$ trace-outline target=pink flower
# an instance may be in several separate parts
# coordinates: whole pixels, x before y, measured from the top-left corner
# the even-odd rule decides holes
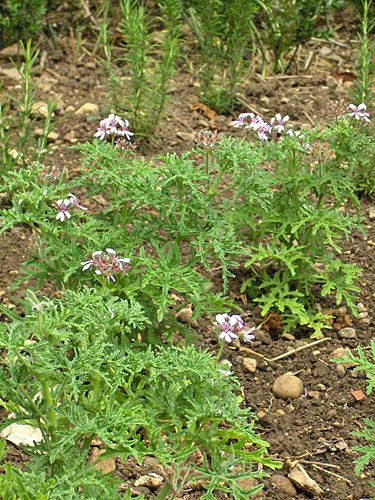
[[[369,123],[370,123],[370,116],[368,111],[367,110],[367,106],[363,103],[362,103],[357,106],[353,104],[350,104],[347,109],[352,111],[348,113],[348,116],[355,118],[357,120],[363,120]]]
[[[114,274],[122,272],[126,272],[129,268],[130,258],[121,258],[117,257],[116,251],[111,248],[106,248],[106,255],[101,251],[96,251],[92,253],[92,259],[87,261],[81,262],[82,267],[82,271],[85,271],[94,268],[97,275],[102,275],[106,277],[110,281],[115,282]]]
[[[108,117],[100,121],[100,124],[95,133],[94,136],[102,140],[107,136],[115,136],[126,137],[129,142],[134,133],[130,132],[129,128],[129,122],[123,119],[117,115],[111,113]]]
[[[263,121],[261,122],[260,122],[255,130],[257,131],[258,135],[258,137],[262,140],[268,140],[272,131],[272,127],[267,123]]]
[[[243,338],[244,341],[250,343],[255,339],[255,335],[252,334],[252,332],[256,330],[256,327],[252,327],[252,328],[245,330],[242,332]]]
[[[272,128],[276,130],[278,134],[281,134],[285,129],[286,122],[289,120],[289,116],[287,115],[286,114],[283,118],[280,113],[278,113],[271,119],[270,124]],[[274,123],[277,122],[277,124]]]
[[[236,315],[230,316],[227,314],[217,314],[216,317],[216,321],[215,325],[221,330],[219,337],[222,340],[224,340],[229,343],[234,339],[237,339],[239,332],[244,328],[244,323],[240,315]]]
[[[237,120],[232,121],[230,124],[232,126],[237,128],[246,126],[248,124],[254,119],[255,115],[252,113],[242,113],[238,116]]]
[[[80,205],[77,198],[74,194],[70,193],[67,195],[69,196],[69,200],[71,205],[82,210],[87,210],[87,208]]]
[[[56,220],[60,220],[62,223],[65,219],[69,219],[71,218],[71,214],[69,210],[70,200],[71,199],[65,199],[63,200],[61,199],[56,201],[56,206],[58,207],[59,211],[57,215],[56,216]]]

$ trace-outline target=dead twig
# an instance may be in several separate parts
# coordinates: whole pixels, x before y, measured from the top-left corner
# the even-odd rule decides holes
[[[262,116],[262,114],[253,106],[248,103],[241,97],[237,95],[236,94],[236,99],[246,108],[252,112],[260,116]]]
[[[329,336],[324,338],[297,348],[287,352],[272,359],[271,358],[271,362],[274,362],[279,360],[290,356],[305,349],[312,347],[326,341],[330,340]]]
[[[315,468],[326,473],[335,477],[338,479],[345,481],[348,485],[353,486],[353,482],[348,479],[331,471],[324,469],[326,468],[321,467],[316,464],[312,463],[311,465]]]
[[[329,467],[334,468],[340,470],[341,470],[341,467],[337,465],[334,464],[324,463],[312,461],[302,459],[300,462],[303,463],[314,465]]]

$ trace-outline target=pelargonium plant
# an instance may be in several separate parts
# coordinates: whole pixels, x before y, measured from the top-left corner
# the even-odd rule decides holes
[[[367,110],[367,106],[363,103],[362,103],[357,106],[354,104],[350,104],[349,103],[347,116],[351,117],[357,120],[362,120],[368,123],[370,123],[370,115],[368,111]]]
[[[119,258],[115,250],[111,248],[107,248],[105,254],[101,251],[94,251],[92,254],[92,259],[80,263],[83,266],[82,271],[88,270],[95,267],[95,274],[105,276],[109,282],[115,282],[116,280],[114,276],[116,274],[123,273],[127,272],[129,268],[130,258]]]
[[[252,113],[241,113],[236,120],[232,121],[231,125],[237,128],[242,128],[250,130],[257,132],[258,136],[261,140],[266,141],[270,139],[272,131],[275,130],[279,136],[285,131],[287,121],[289,120],[289,116],[285,114],[284,118],[279,112],[271,119],[270,123],[265,122],[262,117],[256,114]]]
[[[87,210],[87,208],[79,204],[77,197],[73,194],[69,192],[68,198],[62,199],[57,200],[55,204],[58,209],[58,212],[56,216],[56,220],[60,220],[62,222],[71,218],[71,213],[72,208],[77,208],[81,210]]]
[[[117,138],[121,138],[125,137],[129,142],[134,133],[129,130],[129,122],[116,115],[112,113],[106,118],[101,120],[98,128],[94,135],[94,136],[100,140],[104,140],[108,137]]]
[[[255,339],[255,335],[251,334],[256,330],[256,327],[247,328],[244,321],[240,315],[217,314],[215,320],[214,324],[220,331],[219,338],[221,342],[221,346],[218,355],[219,360],[225,344],[225,342],[229,344],[235,340],[239,340],[241,337],[245,342],[250,343]]]

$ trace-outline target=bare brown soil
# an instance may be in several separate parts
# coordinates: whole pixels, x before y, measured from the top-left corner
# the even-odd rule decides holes
[[[363,200],[363,213],[366,218],[367,237],[353,234],[346,245],[345,258],[360,265],[364,271],[361,280],[361,295],[358,299],[367,311],[369,316],[361,319],[351,318],[358,338],[351,340],[338,339],[337,328],[327,332],[328,341],[276,362],[266,362],[259,357],[256,373],[251,373],[244,368],[243,359],[250,355],[245,351],[227,349],[224,354],[244,387],[245,402],[258,415],[257,430],[270,444],[270,454],[286,462],[281,474],[287,475],[289,463],[298,460],[323,490],[324,500],[358,500],[375,494],[367,484],[375,478],[375,471],[369,466],[360,477],[355,477],[353,461],[358,455],[351,447],[362,443],[350,433],[362,429],[364,417],[374,418],[374,395],[357,402],[352,393],[353,389],[365,391],[366,383],[365,376],[350,369],[339,370],[330,360],[335,349],[341,346],[355,348],[358,344],[366,347],[375,336],[374,310],[375,290],[374,266],[375,220],[368,217],[369,209],[375,203]],[[270,77],[264,80],[257,74],[249,75],[249,80],[240,86],[241,111],[254,111],[268,118],[279,112],[290,115],[292,123],[310,127],[334,116],[329,106],[335,99],[348,99],[348,92],[353,84],[353,54],[350,31],[345,26],[336,32],[334,41],[312,41],[299,54],[299,75],[294,64],[290,74]],[[38,96],[43,102],[50,98],[58,98],[58,106],[54,121],[59,138],[53,144],[47,163],[60,168],[67,168],[73,176],[80,172],[80,158],[78,152],[68,148],[76,141],[83,142],[92,140],[96,124],[74,113],[80,106],[88,102],[106,105],[106,83],[99,62],[90,55],[92,45],[88,42],[74,52],[70,37],[57,37],[54,43],[41,40],[44,64],[41,70]],[[200,105],[199,92],[188,72],[182,68],[174,78],[172,95],[167,114],[153,140],[139,143],[139,151],[147,156],[170,151],[181,152],[191,147],[194,130],[205,128],[217,129],[225,133],[234,133],[228,126],[233,117],[208,114]],[[0,300],[10,308],[23,293],[22,289],[10,292],[9,287],[16,276],[32,245],[32,234],[28,228],[18,226],[0,237]],[[273,328],[268,332],[260,334],[252,346],[253,350],[270,359],[307,342],[302,331],[287,339]],[[271,388],[276,376],[288,372],[297,373],[307,391],[301,399],[284,401],[273,397]],[[158,472],[153,463],[140,467],[131,461],[125,464],[117,462],[116,473],[126,485],[133,486],[136,479],[148,472]],[[241,274],[233,281],[231,293],[242,305],[246,319],[260,323],[261,319],[256,308],[241,301],[239,290]],[[199,329],[205,347],[215,353],[216,343],[212,334],[212,319],[200,320]],[[285,492],[273,486],[272,481],[266,480],[263,499],[276,500],[288,498]],[[19,92],[18,83],[1,76],[1,81],[9,92]],[[182,492],[180,498],[188,499],[199,498],[201,492],[190,490]],[[145,487],[133,488],[151,499],[156,493]],[[16,462],[22,461],[22,451],[14,448],[10,459]],[[1,56],[0,68],[10,68],[10,63],[7,57]],[[299,489],[295,499],[306,499],[310,496]],[[310,57],[308,69],[303,69]],[[231,498],[224,494],[217,498]]]

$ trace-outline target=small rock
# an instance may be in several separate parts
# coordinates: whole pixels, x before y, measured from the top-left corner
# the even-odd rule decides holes
[[[0,68],[0,74],[1,74],[17,82],[22,80],[21,74],[14,68]]]
[[[360,313],[359,313],[358,317],[359,319],[363,319],[368,317],[368,312],[362,312]]]
[[[89,69],[95,69],[96,67],[96,63],[93,61],[88,61],[87,63],[86,61],[85,67]]]
[[[35,428],[31,426],[26,424],[22,424],[12,423],[1,431],[0,437],[3,438],[17,446],[22,445],[33,446],[37,443],[41,442],[43,438],[42,434],[39,428]]]
[[[350,327],[347,327],[342,329],[338,332],[338,336],[342,339],[355,339],[357,338],[355,329]]]
[[[344,365],[340,363],[341,364],[337,364],[336,369],[337,374],[342,377],[343,376],[346,374],[346,369]]]
[[[34,115],[38,115],[44,117],[48,117],[48,104],[42,101],[38,101],[34,103],[33,104],[31,110],[32,114]]]
[[[96,463],[93,463],[107,450],[98,448],[94,446],[91,450],[91,454],[88,461],[93,464],[94,468],[99,471],[103,474],[107,474],[114,471],[116,468],[116,462],[115,457],[110,457],[100,460]]]
[[[137,487],[144,486],[149,488],[152,490],[156,490],[163,483],[164,479],[161,475],[154,473],[150,473],[148,474],[140,477],[134,482],[134,486]]]
[[[17,43],[15,43],[11,45],[2,49],[0,52],[0,56],[6,58],[12,58],[22,54],[22,51],[19,50],[19,47]]]
[[[55,142],[59,137],[59,135],[55,132],[51,131],[47,136],[48,143],[49,142]],[[36,128],[38,129],[35,129],[35,136],[37,137],[41,137],[45,134],[44,133],[43,129],[39,128]]]
[[[357,304],[358,310],[361,312],[367,312],[367,310],[368,310],[364,304],[360,302],[360,303]]]
[[[276,489],[285,493],[287,497],[292,497],[296,496],[297,492],[295,488],[291,482],[288,478],[280,474],[275,474],[271,476],[270,480],[276,488]]]
[[[368,214],[370,219],[375,219],[375,207],[370,207],[368,210]]]
[[[269,333],[262,330],[257,330],[256,333],[256,340],[266,345],[268,345],[272,343],[272,338],[270,334]]]
[[[313,495],[320,496],[323,492],[323,491],[316,482],[310,477],[302,466],[298,463],[291,468],[288,474],[289,479],[299,488],[304,491]]]
[[[298,377],[289,374],[285,374],[278,377],[275,381],[272,387],[272,391],[277,398],[284,399],[296,399],[300,398],[303,392],[304,388],[302,381]]]
[[[176,134],[179,138],[186,142],[191,142],[193,139],[193,134],[186,132],[178,131]]]
[[[281,337],[282,338],[286,340],[293,341],[295,340],[295,336],[289,333],[286,332],[282,334]]]
[[[365,317],[367,318],[360,319],[359,321],[361,324],[368,325],[372,322],[371,321],[369,317]]]
[[[260,419],[263,419],[267,414],[268,413],[263,410],[259,410],[257,413],[257,417]]]
[[[308,396],[317,400],[321,399],[320,398],[320,394],[319,391],[310,390],[312,391],[308,391]]]
[[[84,103],[75,113],[76,115],[87,116],[97,114],[99,114],[99,108],[97,104],[93,103]]]
[[[243,361],[243,365],[245,369],[252,373],[255,373],[257,368],[257,363],[256,359],[248,358],[244,358]]]
[[[164,468],[158,459],[154,457],[150,456],[146,456],[143,461],[143,466],[150,468],[161,474],[164,474]]]
[[[282,417],[286,415],[285,411],[281,410],[283,409],[279,409],[275,411],[274,414],[277,417]]]
[[[236,482],[239,487],[244,490],[247,490],[251,488],[255,488],[257,486],[258,482],[255,478],[242,478],[236,481]]]
[[[66,113],[71,113],[75,111],[74,107],[71,105],[70,105],[66,108],[65,112],[66,110]]]
[[[72,144],[79,142],[77,141],[79,140],[75,137],[75,133],[74,130],[71,130],[71,131],[64,135],[64,139]]]

